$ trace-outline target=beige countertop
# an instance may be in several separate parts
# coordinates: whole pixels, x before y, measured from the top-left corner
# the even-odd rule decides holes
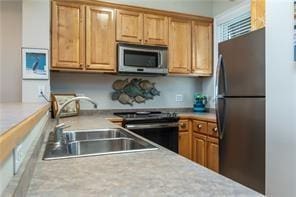
[[[195,112],[182,112],[177,115],[181,118],[193,118],[193,119],[195,118],[201,120],[213,122],[216,122],[216,114],[211,112],[205,112],[201,113]]]
[[[18,125],[29,117],[31,116],[39,110],[49,105],[47,104],[49,103],[0,103],[0,135],[4,134],[6,132],[12,128]]]
[[[158,150],[132,153],[105,155],[58,160],[46,161],[42,160],[47,137],[40,151],[35,170],[28,190],[27,196],[123,196],[249,196],[262,196],[259,194],[233,181],[199,165],[179,155],[161,147]],[[109,128],[119,127],[102,117],[95,115],[66,118],[60,121],[73,124],[70,129]],[[54,121],[45,129],[49,132],[52,128]]]

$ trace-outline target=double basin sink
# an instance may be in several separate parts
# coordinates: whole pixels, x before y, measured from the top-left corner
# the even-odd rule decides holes
[[[64,132],[64,142],[62,146],[56,147],[54,140],[53,132],[50,133],[48,142],[47,143],[43,159],[46,160],[61,159],[77,157],[92,156],[109,154],[120,153],[138,152],[139,151],[155,150],[158,148],[152,144],[144,139],[136,136],[136,135],[121,128],[117,128],[115,129],[106,129],[84,130],[70,131]]]

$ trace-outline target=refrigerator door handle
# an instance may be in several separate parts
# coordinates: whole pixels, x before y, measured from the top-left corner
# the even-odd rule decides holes
[[[219,137],[222,141],[225,131],[225,125],[224,127],[225,123],[224,121],[225,119],[225,115],[226,101],[224,97],[222,96],[217,96],[216,99],[216,111],[217,125]],[[222,105],[221,107],[220,102],[222,99]]]
[[[215,88],[215,93],[216,99],[219,95],[219,85],[220,85],[219,83],[221,70],[222,62],[222,54],[220,54],[218,60],[216,75]]]
[[[224,117],[222,117],[221,116],[221,111],[223,115],[224,116],[225,112],[224,113],[225,107],[225,102],[224,95],[222,94],[220,94],[219,89],[221,84],[218,83],[220,83],[220,79],[221,75],[220,76],[222,69],[221,71],[223,64],[223,57],[221,53],[219,56],[217,67],[216,77],[215,90],[215,102],[216,114],[218,131],[220,139],[222,139],[224,134]],[[223,104],[222,108],[223,112],[221,110],[219,104],[219,100],[222,100],[223,98]],[[224,76],[222,76],[224,80],[225,80]]]

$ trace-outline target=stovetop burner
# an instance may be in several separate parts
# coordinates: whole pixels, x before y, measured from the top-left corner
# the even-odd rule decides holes
[[[167,112],[153,111],[143,111],[139,112],[123,112],[115,113],[113,114],[121,117],[126,121],[137,121],[154,120],[165,120],[174,121],[178,120],[177,115],[175,112],[171,113]]]

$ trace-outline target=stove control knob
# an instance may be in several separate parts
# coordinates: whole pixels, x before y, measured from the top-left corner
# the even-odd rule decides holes
[[[175,111],[172,115],[172,117],[177,117],[177,113]]]

